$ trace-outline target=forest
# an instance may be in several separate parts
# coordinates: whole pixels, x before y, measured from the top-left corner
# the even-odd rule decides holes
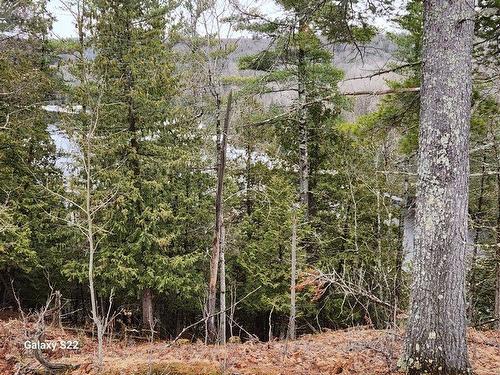
[[[170,374],[174,375],[317,374],[500,375],[500,2],[493,0],[0,0],[0,374]]]

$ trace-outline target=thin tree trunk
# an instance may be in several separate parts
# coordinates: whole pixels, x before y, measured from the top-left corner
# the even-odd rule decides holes
[[[423,73],[420,118],[418,175],[416,211],[415,260],[410,317],[407,330],[405,364],[409,375],[440,374],[454,375],[470,373],[466,339],[465,259],[468,236],[467,226],[469,158],[468,149],[471,109],[472,73],[472,50],[474,27],[474,2],[470,0],[425,0],[424,6]]]
[[[307,80],[306,70],[305,51],[301,45],[299,45],[298,52],[298,73],[297,77],[298,83],[298,105],[299,105],[297,113],[298,120],[299,150],[299,183],[300,201],[305,208],[306,218],[307,219],[309,212],[309,170],[308,145],[308,133],[306,113],[307,109],[306,108],[307,99],[306,94],[306,78]],[[302,20],[299,23],[299,31],[304,31],[306,26]],[[299,43],[303,43],[301,40]]]
[[[500,331],[500,164],[497,170],[497,214],[496,237],[496,249],[495,253],[496,267],[496,272],[495,295],[495,305],[494,310],[495,328]]]
[[[92,133],[87,134],[86,165],[86,205],[87,233],[86,233],[89,246],[88,276],[91,304],[92,319],[97,329],[98,336],[98,353],[97,362],[98,372],[102,368],[103,356],[102,342],[99,338],[102,338],[101,331],[101,321],[98,314],[94,283],[94,256],[95,252],[93,223],[92,216],[91,192],[92,187],[91,182],[91,143]]]
[[[92,212],[91,193],[92,195],[91,170],[91,146],[93,135],[91,129],[87,135],[86,164],[86,203],[85,210],[87,222],[87,233],[86,233],[89,246],[88,277],[91,302],[91,306],[92,318],[97,331],[98,346],[97,353],[97,372],[100,373],[103,365],[103,336],[104,332],[103,327],[102,320],[99,315],[97,308],[97,303],[94,282],[94,257],[95,253],[94,234]],[[92,127],[92,124],[88,125]]]
[[[475,216],[476,231],[474,237],[473,249],[473,253],[471,258],[470,269],[470,280],[469,295],[468,314],[468,318],[469,322],[473,322],[474,318],[474,305],[476,290],[476,280],[475,265],[477,256],[478,244],[480,236],[481,230],[482,209],[483,205],[484,197],[484,188],[486,176],[485,172],[486,162],[486,156],[483,155],[481,171],[482,169],[480,184],[480,190],[478,199],[477,210]]]
[[[275,306],[273,305],[270,311],[268,321],[268,341],[271,342],[272,342],[274,338],[272,328],[272,316]]]
[[[223,199],[223,183],[225,168],[226,157],[227,139],[230,117],[232,101],[232,90],[229,93],[223,131],[222,138],[217,176],[217,181],[216,202],[215,207],[216,215],[211,259],[210,266],[209,293],[207,301],[208,306],[207,313],[208,318],[207,325],[208,342],[215,343],[217,336],[217,330],[215,322],[216,299],[217,285],[220,251],[220,240],[223,217],[222,207]]]
[[[400,233],[401,241],[396,253],[396,275],[394,283],[394,299],[393,303],[394,307],[393,313],[394,317],[394,323],[396,327],[397,321],[396,317],[401,298],[402,280],[402,269],[404,253],[404,228],[405,218],[408,214],[409,208],[409,181],[407,175],[404,182],[404,191],[403,206],[401,211],[400,222]]]
[[[58,328],[62,328],[61,314],[61,292],[57,289],[54,294],[54,311],[52,317],[52,325],[58,327]]]
[[[219,335],[221,344],[224,345],[226,344],[226,283],[225,260],[225,227],[223,222],[221,226],[220,247],[220,312],[220,331]]]
[[[292,229],[291,252],[291,275],[290,298],[290,310],[289,325],[288,338],[295,341],[296,335],[296,288],[297,266],[296,262],[297,244],[297,219],[296,210],[294,206],[292,214]]]
[[[246,197],[245,201],[246,209],[246,213],[249,217],[252,211],[252,203],[251,196],[250,192],[252,188],[251,170],[252,160],[252,148],[249,141],[247,145],[246,150],[246,163],[245,167],[246,179],[245,184],[246,182]]]

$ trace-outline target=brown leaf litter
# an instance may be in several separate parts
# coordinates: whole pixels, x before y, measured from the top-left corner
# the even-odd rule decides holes
[[[200,342],[189,344],[168,346],[166,341],[147,342],[121,341],[107,342],[105,349],[104,374],[111,375],[145,374],[198,375],[216,375],[221,374],[244,375],[305,375],[312,374],[377,375],[400,374],[397,370],[397,362],[402,350],[403,332],[394,330],[378,330],[357,328],[347,330],[329,331],[320,334],[306,335],[295,341],[280,341],[236,344],[229,344],[225,346],[207,346]],[[31,369],[41,369],[31,350],[24,348],[25,337],[23,324],[18,320],[12,319],[7,321],[0,321],[0,375],[28,374]],[[44,340],[79,340],[81,349],[75,351],[58,348],[54,351],[44,351],[44,355],[52,361],[62,362],[81,366],[68,374],[75,375],[92,374],[96,373],[93,364],[96,347],[95,341],[81,332],[49,328]],[[468,335],[470,358],[476,375],[500,375],[500,332],[492,331],[479,331],[471,329]]]

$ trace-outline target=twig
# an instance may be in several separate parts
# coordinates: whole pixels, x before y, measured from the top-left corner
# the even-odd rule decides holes
[[[375,96],[393,94],[398,93],[419,92],[421,87],[410,87],[408,88],[386,89],[382,90],[366,91],[342,92],[320,98],[304,103],[302,107],[307,107],[321,102],[328,101],[339,95],[350,96]],[[299,108],[295,107],[290,110],[277,115],[262,121],[256,122],[249,124],[251,126],[256,126],[265,125],[273,122],[277,120],[283,119],[295,113]]]
[[[178,341],[186,331],[193,327],[206,321],[211,317],[217,316],[218,315],[229,310],[237,305],[254,293],[262,287],[261,285],[250,292],[238,301],[232,306],[229,307],[222,311],[217,312],[213,314],[207,316],[185,327],[171,342],[166,345],[167,348],[170,347]]]

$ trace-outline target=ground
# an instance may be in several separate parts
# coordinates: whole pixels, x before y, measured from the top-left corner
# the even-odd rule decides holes
[[[202,343],[188,343],[184,340],[171,346],[165,341],[146,342],[117,340],[106,344],[104,370],[105,375],[152,374],[190,375],[245,374],[274,375],[325,374],[377,375],[386,374],[399,374],[397,370],[397,362],[401,353],[403,332],[395,330],[377,330],[362,328],[353,328],[339,331],[329,331],[313,335],[306,335],[293,342],[279,341],[267,343],[236,343],[225,346],[206,346]],[[26,340],[24,325],[19,319],[0,320],[0,375],[6,375],[34,373],[28,369],[41,368],[30,350],[23,348]],[[44,351],[45,357],[53,362],[71,363],[80,367],[68,373],[72,375],[94,374],[93,359],[96,346],[92,339],[83,332],[68,329],[48,328],[45,341],[68,340],[79,340],[80,350],[64,350],[59,347],[54,351]],[[470,358],[476,375],[500,375],[500,332],[490,331],[479,331],[470,329],[468,336]]]

